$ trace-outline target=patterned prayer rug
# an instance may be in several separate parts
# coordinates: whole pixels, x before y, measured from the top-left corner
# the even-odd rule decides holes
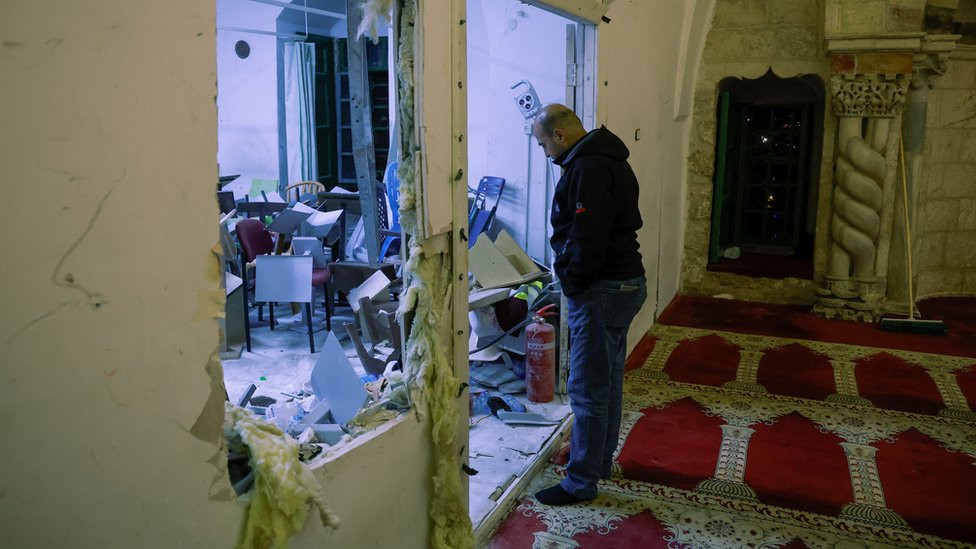
[[[533,483],[524,499],[502,524],[487,546],[492,548],[823,547],[976,547],[976,381],[976,337],[937,342],[935,336],[905,336],[889,347],[889,334],[857,333],[866,326],[834,321],[809,320],[769,305],[747,304],[750,311],[736,322],[722,323],[741,302],[680,298],[661,316],[662,320],[632,356],[625,386],[623,426],[613,479],[600,484],[601,496],[591,503],[558,508],[539,504],[530,494],[557,481],[564,473],[564,452]],[[802,326],[807,337],[796,337],[797,326]],[[696,317],[705,327],[693,326]]]

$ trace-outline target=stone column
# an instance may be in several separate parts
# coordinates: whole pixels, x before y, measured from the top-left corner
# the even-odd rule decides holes
[[[911,79],[902,119],[902,134],[905,156],[905,172],[909,198],[909,226],[913,231],[915,227],[917,197],[923,178],[923,157],[926,133],[928,91],[933,88],[938,78],[945,73],[948,57],[960,35],[930,35],[923,38],[922,51],[914,54]],[[900,176],[896,184],[892,241],[885,309],[904,313],[908,312],[907,269],[907,252],[905,244],[903,195]],[[913,273],[917,273],[917,257],[920,250],[919,240],[913,236],[912,246],[913,258]]]
[[[842,40],[831,44],[831,98],[833,113],[839,117],[835,156],[835,176],[831,203],[829,261],[828,271],[821,281],[813,311],[821,317],[872,322],[880,319],[886,286],[887,259],[890,243],[893,190],[891,186],[893,170],[889,169],[897,155],[897,137],[892,141],[892,121],[901,114],[912,70],[912,53],[921,39],[914,37],[906,42],[900,39]]]
[[[893,511],[887,508],[877,467],[875,455],[878,449],[868,445],[846,442],[841,444],[847,457],[853,492],[854,502],[844,506],[839,515],[842,518],[852,519],[885,527],[908,528],[907,523]]]
[[[754,490],[744,483],[744,478],[749,440],[755,431],[748,427],[725,424],[722,428],[723,439],[721,444],[719,457],[713,478],[704,480],[697,485],[696,491],[704,493],[752,501],[756,501],[757,497]]]

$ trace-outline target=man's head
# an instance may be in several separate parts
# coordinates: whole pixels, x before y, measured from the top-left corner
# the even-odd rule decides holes
[[[533,125],[533,134],[548,157],[553,158],[557,157],[577,143],[586,133],[580,120],[572,110],[562,104],[548,104],[542,108],[539,114],[535,117]]]

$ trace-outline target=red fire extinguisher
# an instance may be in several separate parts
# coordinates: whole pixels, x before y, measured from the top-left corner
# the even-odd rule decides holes
[[[554,399],[555,381],[555,330],[553,326],[545,322],[545,317],[554,315],[555,303],[538,310],[533,318],[533,322],[526,327],[526,369],[527,395],[530,401],[540,403],[550,402]]]

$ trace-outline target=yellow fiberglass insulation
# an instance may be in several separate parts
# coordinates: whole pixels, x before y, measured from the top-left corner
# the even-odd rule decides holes
[[[432,523],[431,546],[437,549],[467,549],[473,546],[472,525],[466,509],[460,475],[461,462],[457,450],[457,427],[459,420],[457,404],[459,381],[454,374],[448,351],[450,332],[442,336],[442,327],[451,323],[451,255],[445,251],[426,250],[418,238],[417,193],[421,176],[417,157],[420,147],[416,140],[414,88],[414,60],[416,32],[424,32],[416,27],[417,0],[399,0],[397,28],[398,32],[397,72],[398,76],[398,120],[401,125],[400,164],[399,169],[401,226],[409,236],[408,258],[404,268],[404,286],[399,313],[402,325],[410,327],[404,351],[404,369],[413,386],[421,380],[423,391],[414,401],[420,409],[425,405],[432,425],[434,468],[429,514]],[[412,314],[412,323],[403,323],[404,317]]]
[[[409,259],[406,266],[412,274],[409,287],[404,291],[402,310],[414,310],[416,314],[411,329],[405,356],[411,370],[418,371],[423,378],[423,400],[427,403],[431,422],[435,464],[433,481],[433,495],[429,511],[433,523],[431,545],[437,549],[463,549],[473,546],[471,523],[464,506],[462,486],[459,476],[460,465],[456,445],[456,431],[459,420],[456,401],[459,383],[444,349],[448,348],[439,336],[439,327],[450,320],[442,317],[451,315],[449,254],[440,253],[429,255],[412,239]]]
[[[374,43],[378,42],[379,32],[387,27],[390,23],[390,18],[393,4],[393,0],[365,0],[362,4],[363,18],[357,30],[357,36],[361,38],[365,35],[369,37]]]
[[[239,547],[243,549],[286,548],[288,538],[302,528],[308,511],[308,500],[312,501],[317,507],[323,524],[332,527],[338,527],[339,518],[331,512],[316,480],[308,467],[299,461],[298,443],[275,426],[256,417],[252,412],[226,402],[224,430],[229,439],[238,436],[249,451],[250,463],[255,479],[242,537]]]

